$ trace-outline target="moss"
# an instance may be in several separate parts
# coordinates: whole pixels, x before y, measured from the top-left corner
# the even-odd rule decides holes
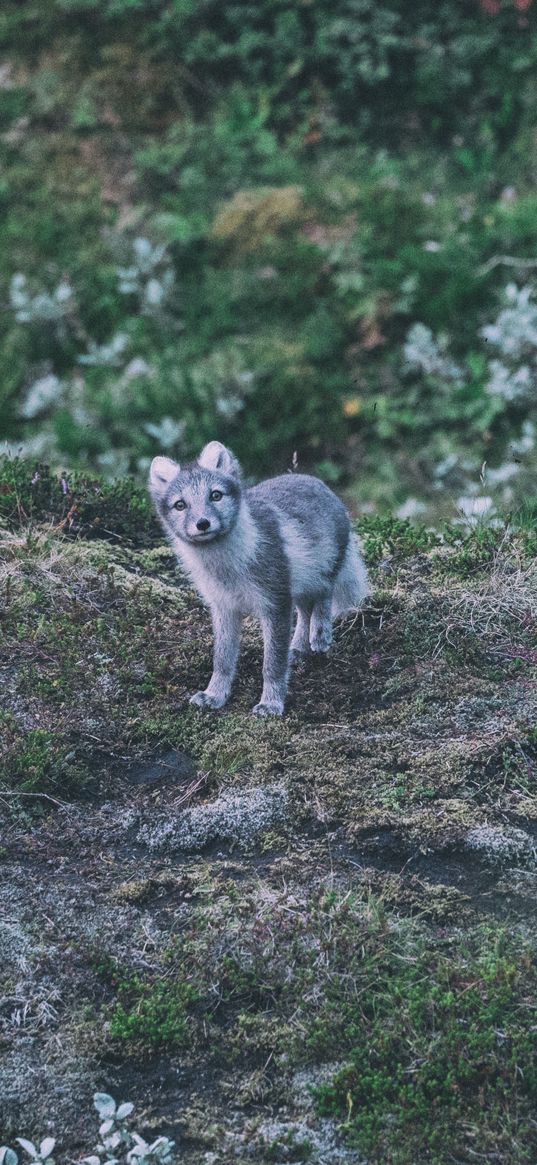
[[[229,713],[220,718],[216,729],[204,744],[200,759],[204,767],[210,771],[220,775],[255,769],[259,774],[267,774],[279,767],[286,746],[292,734],[293,728],[292,720],[259,720],[248,716]]]
[[[231,201],[220,209],[212,225],[212,233],[215,238],[223,240],[235,249],[243,252],[254,251],[264,244],[267,238],[296,223],[304,214],[301,188],[294,186],[269,189],[261,189],[240,191],[235,194]]]
[[[456,924],[440,930],[421,921],[403,922],[387,912],[387,902],[373,899],[365,883],[361,891],[344,893],[326,882],[312,887],[306,881],[272,886],[246,884],[237,899],[223,889],[194,913],[189,930],[177,939],[169,955],[176,975],[196,984],[201,1000],[209,988],[215,999],[210,1021],[225,1021],[225,1029],[218,1025],[226,1052],[236,1065],[251,1065],[269,1052],[281,1066],[345,1062],[314,1094],[318,1113],[342,1118],[348,1140],[374,1161],[412,1162],[430,1160],[440,1165],[473,1145],[471,1130],[478,1128],[484,1145],[501,1146],[508,1160],[528,1162],[535,1139],[530,1119],[537,1089],[537,1059],[531,1030],[531,1002],[537,972],[531,946],[494,928],[469,924],[464,935]]]

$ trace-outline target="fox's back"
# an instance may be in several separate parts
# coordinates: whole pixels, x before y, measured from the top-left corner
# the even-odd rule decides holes
[[[350,522],[343,503],[322,481],[310,475],[286,474],[263,482],[247,491],[247,501],[254,518],[268,507],[277,514],[279,528],[291,574],[291,588],[294,596],[313,595],[333,581],[342,563],[349,540]]]

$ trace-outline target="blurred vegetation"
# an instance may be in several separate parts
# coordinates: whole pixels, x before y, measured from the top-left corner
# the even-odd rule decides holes
[[[534,491],[537,468],[537,304],[532,297],[537,269],[537,6],[530,0],[446,0],[434,6],[397,0],[262,0],[228,5],[207,0],[29,0],[23,5],[5,0],[0,15],[0,205],[5,225],[0,269],[1,431],[12,453],[21,448],[37,463],[112,476],[144,472],[158,450],[185,458],[214,436],[231,443],[251,476],[287,468],[296,449],[300,468],[313,469],[372,508],[399,508],[402,517],[457,503],[470,518],[516,507]]]

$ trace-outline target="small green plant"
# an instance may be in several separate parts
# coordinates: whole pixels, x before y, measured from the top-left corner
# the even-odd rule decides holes
[[[366,556],[370,561],[375,562],[390,555],[407,556],[433,547],[441,542],[439,535],[417,524],[415,525],[406,519],[400,519],[389,516],[369,515],[360,518],[357,529],[362,539]]]
[[[42,1140],[39,1146],[23,1137],[18,1137],[17,1141],[28,1155],[32,1165],[54,1165],[54,1160],[52,1153],[55,1146],[55,1139],[49,1137]],[[4,1146],[0,1148],[0,1165],[17,1165],[18,1161],[17,1153],[13,1149]]]
[[[137,975],[129,979],[120,980],[117,987],[119,998],[113,1009],[110,1024],[110,1035],[122,1043],[154,1048],[164,1045],[183,1046],[187,1040],[189,1025],[188,1007],[198,998],[197,991],[188,983],[171,975],[151,980],[144,980]]]
[[[301,1162],[306,1162],[310,1160],[313,1149],[312,1142],[308,1138],[298,1139],[294,1131],[290,1131],[277,1138],[264,1149],[264,1155],[267,1161],[276,1163],[284,1161],[290,1165],[297,1165]]]
[[[3,769],[3,784],[8,784],[11,790],[25,795],[29,794],[54,793],[75,795],[82,792],[89,782],[89,774],[85,765],[76,759],[75,753],[62,736],[48,730],[39,728],[30,730],[17,739],[5,757]]]
[[[100,1120],[99,1138],[91,1154],[82,1159],[81,1165],[172,1165],[175,1158],[173,1141],[163,1136],[149,1143],[136,1132],[128,1128],[127,1122],[134,1109],[134,1105],[128,1102],[117,1105],[113,1097],[106,1093],[96,1093],[92,1099]],[[28,1155],[31,1165],[56,1165],[52,1154],[56,1143],[54,1138],[47,1137],[37,1146],[26,1138],[18,1137],[17,1141]],[[3,1145],[0,1149],[0,1165],[18,1165],[18,1154],[11,1148]]]

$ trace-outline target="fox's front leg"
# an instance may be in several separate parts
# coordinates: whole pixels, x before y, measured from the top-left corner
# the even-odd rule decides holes
[[[211,612],[214,632],[213,673],[206,689],[195,693],[190,699],[190,703],[203,707],[218,709],[228,701],[236,669],[239,652],[242,617],[239,612],[232,610],[213,609]]]
[[[291,602],[276,612],[266,613],[262,619],[262,627],[264,647],[263,672],[263,688],[260,701],[252,710],[256,715],[282,715],[287,691],[291,629]]]

